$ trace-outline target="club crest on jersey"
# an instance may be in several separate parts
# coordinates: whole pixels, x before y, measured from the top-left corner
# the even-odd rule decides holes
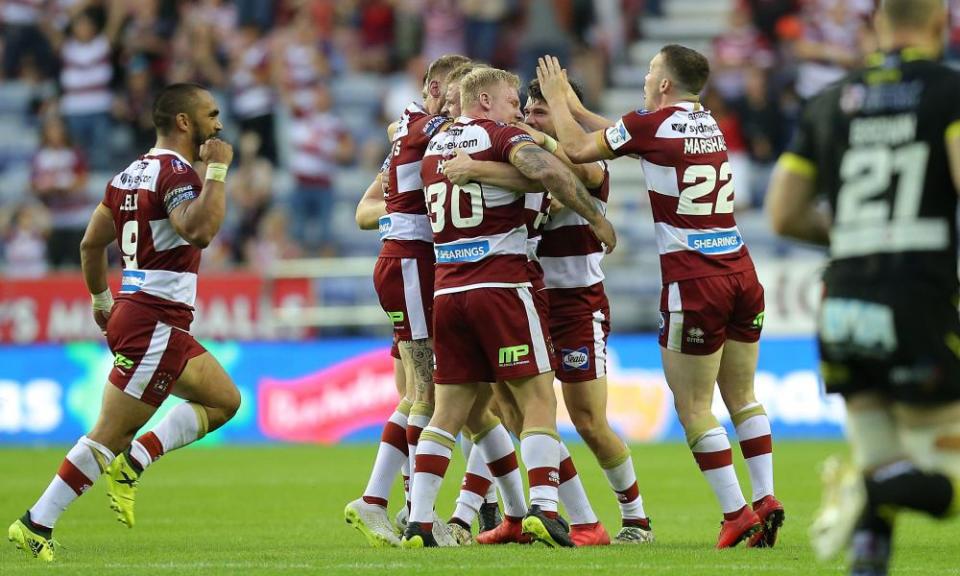
[[[576,370],[585,371],[589,370],[590,366],[589,356],[587,347],[584,346],[577,349],[562,349],[562,362],[564,370]]]
[[[619,119],[615,125],[606,129],[606,138],[609,145],[612,150],[617,150],[632,138],[625,126],[622,119]]]
[[[185,174],[188,170],[188,166],[182,161],[177,158],[173,158],[171,161],[171,166],[174,173],[179,174]]]

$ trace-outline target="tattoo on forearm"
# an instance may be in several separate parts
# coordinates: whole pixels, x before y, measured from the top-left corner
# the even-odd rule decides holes
[[[547,189],[566,206],[585,217],[591,222],[603,216],[597,209],[583,183],[557,158],[536,146],[525,146],[518,150],[514,156],[514,165],[528,178],[541,181]]]

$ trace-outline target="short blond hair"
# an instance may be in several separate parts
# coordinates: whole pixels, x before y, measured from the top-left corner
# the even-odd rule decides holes
[[[476,62],[468,62],[459,65],[449,72],[445,81],[446,84],[458,83],[468,74],[473,71],[482,68],[490,68],[488,64]]]
[[[478,101],[481,93],[501,83],[505,83],[511,87],[519,90],[520,80],[518,76],[508,71],[494,68],[478,68],[463,77],[460,84],[461,106],[464,109]]]
[[[465,56],[457,54],[447,54],[439,57],[430,64],[426,73],[425,78],[425,82],[438,81],[443,83],[445,78],[451,71],[459,66],[470,63],[470,59]]]

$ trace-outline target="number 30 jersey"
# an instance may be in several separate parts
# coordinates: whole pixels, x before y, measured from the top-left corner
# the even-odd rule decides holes
[[[893,282],[899,285],[910,283],[941,287],[955,295],[957,287],[957,232],[956,227],[957,191],[950,176],[945,140],[960,133],[960,74],[913,49],[871,56],[865,69],[855,71],[808,102],[794,141],[782,160],[787,168],[814,177],[818,192],[825,195],[834,214],[831,229],[831,263],[824,278],[830,288]]]
[[[753,264],[734,218],[734,184],[723,135],[710,112],[692,103],[684,102],[652,112],[637,111],[626,114],[618,122],[601,133],[601,148],[608,148],[615,156],[640,155],[650,198],[660,259],[662,282],[666,284],[684,280],[731,274],[753,269]]]
[[[123,271],[119,297],[162,308],[166,323],[188,330],[196,295],[197,279],[202,250],[191,245],[176,233],[169,220],[169,213],[183,202],[200,197],[202,183],[189,162],[172,150],[152,149],[114,177],[107,186],[102,203],[111,210],[123,263]]]
[[[433,235],[436,266],[435,295],[487,287],[508,287],[529,286],[525,200],[524,195],[486,184],[472,182],[462,186],[453,185],[442,173],[442,162],[460,148],[476,160],[508,162],[515,150],[522,146],[535,145],[529,135],[518,128],[489,120],[460,117],[448,130],[434,137],[429,144],[422,163],[422,178]]]

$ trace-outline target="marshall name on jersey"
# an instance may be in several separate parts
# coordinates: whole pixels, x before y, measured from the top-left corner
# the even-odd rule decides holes
[[[163,309],[164,321],[185,330],[189,328],[196,296],[197,277],[202,251],[191,245],[176,233],[169,219],[170,212],[182,203],[200,196],[202,183],[188,161],[174,151],[153,148],[114,177],[106,187],[103,203],[112,212],[123,263],[122,281],[118,299],[126,299]]]
[[[692,103],[680,103],[652,112],[630,112],[603,133],[604,144],[617,156],[634,155],[640,156],[649,191],[660,259],[663,284],[690,279],[731,274],[753,269],[753,265],[734,218],[734,184],[723,135],[710,112]]]

